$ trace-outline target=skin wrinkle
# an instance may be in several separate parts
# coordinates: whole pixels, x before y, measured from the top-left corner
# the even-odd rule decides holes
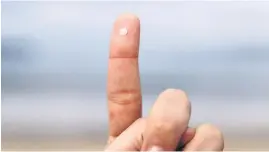
[[[133,74],[133,71],[138,72],[137,64],[138,66],[138,64],[136,60],[114,60],[114,62],[110,62],[110,66],[111,65],[109,68],[110,71],[113,65],[113,74],[109,75],[112,81],[108,81],[108,100],[114,103],[125,104],[129,104],[129,102],[141,102],[141,98],[142,99],[139,86],[140,86],[139,79],[139,75],[135,74]],[[128,79],[124,78],[128,75]],[[129,65],[128,67],[124,65]],[[124,71],[126,72],[121,72]],[[126,102],[128,103],[123,103]]]
[[[107,98],[113,103],[118,103],[122,104],[122,102],[132,102],[130,103],[135,102],[140,103],[142,98],[141,94],[139,94],[140,90],[136,90],[131,88],[121,89],[116,88],[112,91],[108,91],[110,92],[108,96],[107,94]],[[133,101],[130,101],[131,100]]]

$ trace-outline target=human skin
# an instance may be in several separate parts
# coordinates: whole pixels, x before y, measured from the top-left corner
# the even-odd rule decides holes
[[[168,89],[160,94],[152,108],[147,118],[141,118],[142,114],[142,100],[138,62],[139,52],[140,30],[140,21],[135,15],[129,14],[123,14],[117,18],[114,24],[111,36],[110,47],[107,86],[107,91],[109,118],[109,133],[108,144],[105,150],[130,151],[174,151],[181,139],[184,145],[184,151],[197,151],[201,150],[212,151],[222,151],[224,148],[224,140],[221,131],[216,127],[210,124],[203,124],[195,128],[188,127],[188,125],[191,113],[191,105],[185,92],[177,89]]]

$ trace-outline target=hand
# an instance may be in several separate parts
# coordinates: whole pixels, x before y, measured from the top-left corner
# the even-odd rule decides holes
[[[109,119],[109,136],[108,145],[106,148],[107,151],[113,150],[122,151],[147,151],[151,150],[156,151],[174,151],[181,140],[184,146],[183,151],[197,151],[201,150],[214,151],[222,151],[224,147],[224,142],[222,134],[217,128],[212,125],[206,124],[200,126],[196,128],[192,128],[188,127],[191,111],[191,106],[186,94],[183,91],[174,89],[169,89],[160,94],[149,115],[148,118],[141,118],[142,103],[138,63],[140,31],[140,22],[138,18],[132,15],[122,15],[115,22],[112,34],[111,40],[109,60],[107,93],[108,93]]]

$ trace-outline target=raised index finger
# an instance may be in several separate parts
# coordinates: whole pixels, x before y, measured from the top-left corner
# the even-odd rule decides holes
[[[112,34],[110,45],[109,61],[108,72],[107,93],[108,97],[109,115],[109,131],[110,139],[116,137],[120,134],[137,119],[141,117],[141,94],[139,73],[138,62],[139,46],[140,34],[140,24],[139,19],[135,16],[129,14],[127,15],[122,15],[115,21],[113,29]]]

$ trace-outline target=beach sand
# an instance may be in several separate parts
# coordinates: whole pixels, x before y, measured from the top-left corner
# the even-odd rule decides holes
[[[88,137],[74,136],[72,139],[70,136],[66,137],[41,139],[42,138],[32,138],[10,137],[6,137],[2,138],[2,150],[30,150],[34,151],[43,150],[71,150],[75,151],[94,150],[103,150],[106,143],[106,139],[104,134],[96,134]],[[234,151],[254,151],[269,150],[269,131],[265,132],[260,130],[255,134],[248,134],[247,132],[238,134],[224,134],[225,138],[225,150]]]

